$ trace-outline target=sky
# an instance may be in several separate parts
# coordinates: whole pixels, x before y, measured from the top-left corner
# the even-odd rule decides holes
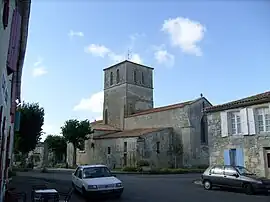
[[[104,0],[100,1],[72,0],[51,1],[39,0],[32,1],[27,49],[23,72],[22,93],[22,100],[29,102],[38,102],[45,109],[45,123],[42,129],[48,134],[60,134],[60,128],[66,120],[73,118],[95,120],[101,119],[103,100],[103,68],[126,59],[129,51],[131,61],[150,66],[154,68],[154,103],[155,107],[177,103],[198,98],[201,93],[214,105],[223,103],[270,90],[270,1],[164,1],[160,0],[144,1],[121,0],[111,1]]]

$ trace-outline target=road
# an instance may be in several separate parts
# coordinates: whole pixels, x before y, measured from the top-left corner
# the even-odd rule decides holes
[[[209,202],[237,202],[241,201],[250,202],[270,202],[270,196],[257,195],[253,196],[249,196],[239,192],[215,190],[209,191],[204,190],[201,186],[193,183],[195,179],[193,175],[128,175],[119,175],[116,176],[122,180],[125,187],[125,189],[121,199],[116,199],[112,201],[130,202],[149,202],[153,201],[158,202],[184,202],[199,201],[203,200]],[[48,179],[38,179],[28,176],[18,176],[13,179],[13,185],[30,194],[31,184],[43,183],[46,182],[50,188],[55,188],[60,191],[67,191],[71,185],[70,175],[64,174],[59,174],[52,177],[47,178],[46,174],[42,174]],[[76,194],[73,194],[71,202],[80,202],[85,201],[83,198]],[[106,200],[111,201],[113,200]]]

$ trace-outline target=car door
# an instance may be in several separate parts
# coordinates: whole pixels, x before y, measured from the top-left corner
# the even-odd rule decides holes
[[[83,178],[82,180],[83,173],[83,169],[79,169],[78,172],[76,182],[77,187],[80,189],[82,189],[83,183],[82,182]]]
[[[224,173],[224,182],[225,186],[230,187],[236,188],[240,188],[242,184],[240,178],[239,179],[239,174],[236,169],[232,166],[225,166]]]
[[[79,170],[82,168],[78,167],[72,176],[72,181],[77,188],[78,186],[78,176]]]
[[[210,170],[209,177],[209,178],[213,185],[219,186],[223,186],[223,181],[222,181],[224,174],[224,166],[215,166]]]

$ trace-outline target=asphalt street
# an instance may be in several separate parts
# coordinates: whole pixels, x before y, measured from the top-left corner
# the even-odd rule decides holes
[[[116,176],[123,182],[125,189],[121,199],[107,200],[105,201],[138,202],[180,202],[204,201],[209,202],[237,202],[241,201],[250,202],[270,202],[270,196],[258,195],[250,196],[240,192],[215,190],[209,191],[204,190],[202,186],[192,183],[199,175],[119,175]],[[71,185],[70,174],[58,174],[54,175],[48,174],[33,174],[30,173],[26,174],[18,174],[21,176],[13,177],[12,186],[27,193],[28,197],[28,201],[30,201],[31,184],[37,184],[46,183],[48,187],[56,189],[60,191],[68,191]],[[85,201],[79,194],[73,194],[71,202],[80,202]],[[42,179],[37,179],[38,175],[40,175]]]

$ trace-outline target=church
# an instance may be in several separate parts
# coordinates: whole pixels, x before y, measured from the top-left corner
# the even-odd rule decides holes
[[[76,157],[77,165],[88,164],[104,164],[111,168],[135,167],[139,161],[147,161],[152,167],[161,168],[174,168],[195,166],[208,165],[209,161],[207,126],[207,117],[204,113],[204,109],[213,105],[205,98],[202,95],[196,99],[161,107],[154,108],[153,89],[153,68],[126,60],[104,69],[104,89],[103,120],[92,122],[91,125],[94,132],[85,143],[84,150],[76,150]],[[74,150],[73,145],[69,143],[67,147],[67,163],[72,166],[73,154]]]

